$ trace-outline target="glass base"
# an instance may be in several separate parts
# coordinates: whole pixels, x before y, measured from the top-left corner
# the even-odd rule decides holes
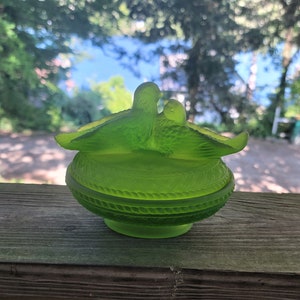
[[[184,234],[190,230],[193,224],[188,224],[169,226],[147,226],[139,224],[130,224],[112,220],[108,219],[104,219],[105,224],[114,231],[124,235],[139,238],[147,238],[151,239],[166,238],[170,238],[178,236]]]

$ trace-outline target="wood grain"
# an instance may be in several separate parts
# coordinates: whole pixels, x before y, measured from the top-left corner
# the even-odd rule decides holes
[[[188,269],[160,268],[114,267],[54,265],[46,265],[0,264],[0,299],[104,299],[181,299],[279,299],[299,299],[299,277],[291,274],[271,274],[261,273],[213,271]]]
[[[106,228],[101,218],[87,211],[76,202],[65,186],[12,184],[0,184],[0,299],[160,299],[300,299],[300,194],[247,193],[235,192],[226,206],[214,216],[194,225],[190,232],[180,237],[162,240],[147,240],[131,238],[117,234]]]

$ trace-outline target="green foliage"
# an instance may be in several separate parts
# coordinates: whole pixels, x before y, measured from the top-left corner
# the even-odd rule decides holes
[[[38,79],[32,67],[33,58],[26,52],[24,43],[19,38],[14,30],[15,26],[3,19],[0,19],[0,109],[1,107],[0,117],[12,118],[11,126],[16,127],[16,129],[21,126],[28,126],[30,127],[33,116],[37,116],[37,110],[34,106],[29,104],[27,100],[29,96],[29,89],[37,87]]]
[[[252,115],[255,116],[251,103],[245,104],[251,100],[247,95],[232,95],[231,91],[236,76],[235,71],[236,63],[234,59],[235,55],[244,51],[258,51],[271,54],[274,58],[274,62],[282,71],[276,97],[271,100],[272,104],[263,119],[269,131],[271,127],[275,108],[285,102],[286,77],[290,64],[299,52],[300,30],[299,13],[300,4],[298,0],[288,1],[284,0],[260,1],[256,0],[252,1],[199,1],[195,0],[187,1],[174,0],[166,1],[155,0],[147,1],[126,1],[130,19],[140,24],[131,34],[139,38],[146,43],[157,43],[156,49],[152,50],[152,54],[165,55],[166,64],[168,64],[168,55],[172,53],[179,54],[183,53],[187,56],[179,68],[185,71],[186,81],[179,83],[188,87],[189,99],[191,106],[190,112],[192,116],[197,113],[197,106],[207,107],[209,102],[226,124],[232,127],[235,123],[228,113],[230,109],[234,108],[243,116],[239,121],[242,125],[248,122]],[[147,57],[140,50],[133,54],[133,59]],[[169,39],[169,44],[164,47],[158,42]],[[279,44],[284,44],[282,53],[277,52]],[[259,135],[264,130],[257,130]]]
[[[250,136],[264,138],[268,136],[269,135],[269,131],[267,130],[262,118],[253,116],[249,118],[247,123],[241,123],[237,121],[237,122],[232,125],[229,125],[224,123],[220,124],[208,123],[203,123],[199,125],[210,129],[216,132],[221,132],[219,133],[228,132],[238,134],[241,132],[246,131]]]
[[[110,113],[105,109],[103,108],[102,104],[102,100],[96,92],[90,91],[78,91],[74,96],[68,99],[65,103],[62,108],[62,112],[64,117],[67,121],[71,121],[75,126],[81,126],[101,118]]]
[[[68,99],[63,106],[62,110],[65,120],[72,122],[75,126],[80,126],[99,119],[107,115],[131,108],[132,104],[132,94],[125,88],[124,79],[120,76],[115,76],[104,82],[96,83],[92,83],[91,90],[77,91],[74,96]]]
[[[57,87],[58,82],[69,69],[65,67],[56,59],[60,53],[71,53],[72,49],[68,46],[71,37],[76,36],[82,39],[90,39],[94,44],[101,45],[108,43],[111,35],[116,31],[118,18],[122,18],[122,13],[112,14],[114,10],[119,11],[120,1],[101,0],[97,1],[87,1],[83,0],[75,1],[48,0],[44,1],[29,0],[17,1],[3,0],[0,5],[0,101],[1,117],[10,119],[14,130],[20,130],[24,128],[48,130],[57,130],[61,121],[60,112],[66,97]]]
[[[247,122],[248,123],[241,124],[243,123],[237,123],[232,132],[237,133],[241,132],[242,131],[246,131],[252,136],[264,138],[268,136],[270,131],[266,130],[267,128],[264,123],[263,120],[262,116],[257,115],[253,115]]]
[[[285,114],[286,117],[290,118],[297,117],[299,120],[300,118],[300,77],[296,78],[295,78],[290,87],[291,92],[287,102],[287,106]]]
[[[4,86],[7,78],[14,81],[21,80],[27,80],[27,84],[34,85],[36,77],[35,73],[33,72],[32,65],[33,60],[29,53],[26,52],[25,48],[25,44],[20,40],[15,31],[15,25],[10,23],[3,19],[0,19],[0,88],[2,89]]]
[[[192,116],[197,113],[197,106],[206,107],[210,105],[220,116],[223,122],[233,125],[233,119],[229,117],[229,111],[240,101],[244,102],[243,95],[234,95],[231,91],[237,76],[235,69],[236,65],[235,54],[248,47],[249,42],[242,39],[247,30],[235,21],[240,8],[240,2],[234,2],[210,0],[200,1],[194,0],[186,2],[177,0],[165,1],[156,0],[148,1],[136,1],[126,1],[130,18],[135,22],[140,21],[144,26],[136,29],[132,34],[146,43],[160,42],[169,39],[166,47],[158,43],[152,54],[164,55],[166,67],[172,64],[169,54],[185,54],[184,58],[176,71],[183,70],[185,75],[186,82],[183,81],[181,75],[179,84],[187,87],[190,109],[188,113]],[[132,56],[142,58],[146,56],[140,51]],[[239,113],[242,107],[245,111],[246,106],[240,105]],[[176,79],[176,74],[169,74],[170,76]]]
[[[274,118],[276,108],[280,107],[283,113],[287,108],[287,116],[291,115],[293,110],[293,100],[286,94],[289,87],[288,75],[293,62],[299,56],[300,50],[300,2],[296,0],[289,1],[285,0],[280,0],[265,1],[253,2],[249,5],[253,5],[257,8],[252,11],[257,12],[257,16],[253,18],[252,26],[255,27],[258,21],[262,25],[261,32],[262,40],[258,48],[261,51],[268,52],[273,59],[274,64],[280,72],[280,76],[277,87],[274,94],[270,98],[271,103],[267,109],[264,119],[264,125],[269,134],[271,134],[271,129]],[[265,9],[259,9],[262,5]],[[248,16],[248,20],[252,19]],[[291,104],[292,106],[288,108]]]
[[[112,49],[122,57],[129,56],[127,49],[122,49],[113,43],[112,36],[124,34],[154,45],[148,54],[142,47],[130,56],[133,62],[143,59],[150,61],[164,55],[168,64],[168,54],[184,54],[185,58],[179,67],[185,74],[186,81],[179,83],[188,87],[188,100],[191,105],[190,115],[197,114],[197,106],[214,108],[228,128],[233,128],[253,125],[253,132],[261,135],[264,130],[255,128],[265,126],[266,130],[270,130],[276,105],[286,109],[286,116],[299,115],[299,89],[295,80],[291,89],[291,97],[286,97],[287,75],[291,64],[299,53],[300,41],[299,0],[276,0],[230,1],[206,0],[202,1],[160,0],[141,1],[135,0],[101,0],[97,1],[75,0],[49,0],[45,1],[29,0],[17,1],[3,0],[0,5],[0,118],[11,121],[12,127],[17,130],[24,128],[51,130],[57,130],[62,122],[62,109],[69,118],[75,118],[77,124],[83,124],[87,120],[98,118],[105,111],[97,109],[101,104],[111,113],[131,107],[131,95],[125,88],[122,79],[115,77],[104,83],[93,83],[92,92],[83,92],[71,100],[56,86],[69,69],[57,61],[58,55],[72,53],[71,38],[88,39],[95,45]],[[235,54],[253,50],[271,54],[277,67],[282,70],[276,96],[270,99],[271,104],[261,121],[256,123],[256,108],[243,92],[231,92],[237,78]],[[232,118],[230,113],[233,109],[239,114],[238,118]],[[283,45],[282,53],[278,52],[278,44]],[[102,101],[93,99],[96,94]],[[79,113],[79,107],[87,112]],[[136,64],[132,63],[133,69]]]
[[[124,79],[120,76],[115,76],[111,78],[106,82],[96,83],[92,83],[91,89],[100,96],[106,109],[113,113],[114,113],[131,108],[132,104],[132,95],[126,88],[124,83]]]

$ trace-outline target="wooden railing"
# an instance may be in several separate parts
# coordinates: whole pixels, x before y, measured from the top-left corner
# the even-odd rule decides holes
[[[130,238],[113,232],[105,226],[101,218],[89,212],[79,205],[65,186],[17,184],[0,184],[0,299],[172,299],[300,299],[300,194],[251,193],[235,192],[224,208],[211,218],[195,224],[190,232],[177,238],[152,240]]]

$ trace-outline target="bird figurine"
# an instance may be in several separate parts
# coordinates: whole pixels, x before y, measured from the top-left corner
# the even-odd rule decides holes
[[[166,157],[177,159],[194,160],[212,159],[235,153],[241,150],[246,146],[248,138],[248,134],[244,132],[233,138],[225,137],[205,128],[200,127],[186,120],[186,116],[185,109],[179,101],[171,99],[167,101],[161,113],[158,113],[157,104],[161,96],[161,93],[157,85],[151,82],[147,82],[140,85],[135,91],[132,108],[109,116],[81,127],[77,132],[60,134],[56,136],[56,141],[63,147],[67,149],[98,154],[121,154],[130,153],[141,150],[155,151]]]
[[[103,119],[90,123],[82,127],[76,132],[59,134],[55,138],[58,144],[67,149],[72,150],[76,150],[84,152],[91,152],[99,154],[113,154],[130,153],[136,150],[142,149],[151,134],[154,122],[157,115],[157,103],[161,96],[161,93],[157,85],[151,82],[147,82],[140,85],[136,90],[134,94],[132,109],[119,112],[103,118]]]
[[[184,108],[181,103],[175,100],[169,100],[165,105],[163,111],[156,120],[153,131],[152,138],[152,145],[160,152],[172,158],[185,159],[190,159],[219,158],[223,156],[235,153],[241,150],[246,146],[248,138],[248,134],[244,132],[231,139],[218,134],[208,129],[202,128],[190,122],[186,121],[186,114]]]

